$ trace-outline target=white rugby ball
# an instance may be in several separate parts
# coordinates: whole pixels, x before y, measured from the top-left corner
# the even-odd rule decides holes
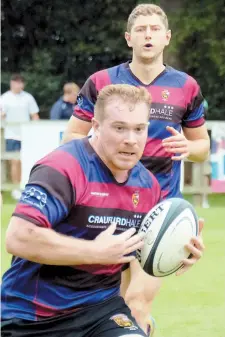
[[[143,220],[139,232],[145,233],[144,243],[144,247],[137,251],[137,257],[144,271],[149,274],[156,277],[164,277],[175,272],[182,267],[182,260],[189,257],[190,253],[185,247],[186,244],[190,242],[190,239],[198,234],[198,217],[192,205],[186,200],[179,198],[171,198],[163,201],[150,210]]]

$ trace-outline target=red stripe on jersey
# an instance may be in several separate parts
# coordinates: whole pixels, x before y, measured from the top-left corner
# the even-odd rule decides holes
[[[56,150],[49,154],[45,157],[38,161],[37,164],[41,165],[45,165],[55,169],[63,175],[67,177],[71,182],[76,191],[76,200],[79,200],[80,197],[83,192],[84,187],[86,184],[86,178],[82,169],[79,163],[74,156],[73,157],[70,153],[60,150]]]
[[[45,304],[41,303],[40,304],[37,300],[33,300],[34,305],[35,303],[36,309],[35,314],[37,319],[40,317],[52,317],[61,314],[67,314],[75,312],[78,310],[79,310],[79,308],[63,310],[59,310],[58,308],[55,308]]]
[[[182,108],[186,108],[184,97],[184,95],[183,88],[176,88],[165,86],[166,87],[160,86],[154,86],[156,85],[152,86],[147,87],[147,88],[150,93],[152,97],[152,102],[157,103],[168,105],[174,105],[178,106]],[[167,96],[164,96],[164,91]]]
[[[144,188],[128,186],[123,186],[123,192],[121,195],[121,186],[113,183],[104,184],[96,182],[88,182],[88,188],[82,198],[80,205],[98,208],[109,208],[109,204],[111,209],[118,209],[135,212],[146,213],[153,207],[158,200],[155,199],[160,193],[160,188],[158,184],[153,184],[152,188]],[[150,194],[150,190],[152,190],[152,194]]]
[[[42,212],[35,208],[29,205],[21,203],[18,203],[14,212],[13,215],[18,216],[16,215],[20,216],[28,221],[36,220],[34,222],[43,227],[51,228],[52,227],[47,218]]]
[[[199,127],[203,125],[204,125],[205,121],[205,120],[202,116],[201,118],[196,120],[190,121],[186,121],[184,126],[188,128],[192,128]]]
[[[107,69],[100,71],[94,74],[90,77],[94,83],[97,91],[99,92],[102,88],[108,85],[112,84]]]
[[[148,138],[146,144],[144,151],[143,156],[154,157],[171,157],[175,154],[169,153],[168,153],[162,145],[162,140],[160,139]]]
[[[186,105],[188,106],[192,102],[193,98],[195,98],[198,94],[200,90],[200,88],[198,84],[195,79],[190,76],[188,76],[184,86],[183,89],[186,101]]]
[[[85,121],[91,122],[89,121],[91,121],[93,117],[93,113],[90,112],[86,110],[82,109],[77,105],[76,104],[74,111],[74,116]]]

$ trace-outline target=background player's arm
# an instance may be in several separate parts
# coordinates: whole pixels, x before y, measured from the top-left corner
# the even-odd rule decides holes
[[[210,142],[209,137],[206,126],[205,124],[201,126],[196,128],[187,128],[183,127],[183,131],[184,135],[188,141],[189,154],[188,159],[195,162],[201,162],[207,159],[209,154],[210,146]]]
[[[201,162],[207,159],[209,152],[210,146],[210,142],[207,130],[205,123],[205,116],[207,109],[204,103],[204,100],[199,86],[193,78],[189,76],[186,85],[184,89],[184,96],[187,100],[187,109],[185,114],[182,120],[182,125],[183,133],[179,132],[172,127],[168,125],[167,129],[171,134],[173,136],[164,139],[162,143],[166,151],[173,154],[171,159],[177,161],[187,158],[192,161],[197,162]]]
[[[29,113],[32,121],[33,120],[39,120],[39,108],[33,96],[31,94],[29,97]]]
[[[78,96],[77,95],[77,100],[73,115],[68,122],[67,127],[64,133],[63,138],[63,144],[75,138],[82,138],[87,136],[91,128],[91,121],[94,115],[94,105],[96,101],[98,92],[96,88],[96,78],[95,74],[88,78],[84,85],[81,89]]]
[[[73,139],[83,138],[87,136],[91,128],[91,122],[86,121],[76,118],[78,117],[72,116],[71,117],[67,125],[67,127],[64,133],[63,138],[63,143],[65,143],[72,140]]]
[[[199,162],[206,160],[209,154],[210,146],[210,142],[205,121],[206,114],[208,110],[208,105],[205,104],[205,101],[202,95],[200,87],[196,81],[196,80],[189,76],[188,84],[186,87],[186,96],[188,99],[187,112],[185,116],[183,117],[182,126],[184,136],[187,140],[188,154],[187,158],[192,161]]]
[[[39,120],[40,118],[39,119],[39,114],[37,113],[32,113],[31,116],[31,120]]]

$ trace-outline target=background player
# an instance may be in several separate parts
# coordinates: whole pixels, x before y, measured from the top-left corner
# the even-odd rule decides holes
[[[187,158],[193,161],[203,161],[207,158],[209,150],[209,139],[205,123],[203,98],[198,84],[192,77],[163,63],[163,52],[165,47],[169,45],[171,37],[166,14],[158,5],[144,4],[134,8],[128,19],[125,38],[129,47],[133,49],[132,61],[124,63],[114,67],[97,72],[89,77],[80,92],[74,114],[70,120],[64,137],[64,141],[74,138],[80,138],[86,136],[90,130],[94,106],[98,92],[106,85],[113,83],[126,83],[136,86],[143,86],[152,94],[152,104],[150,114],[150,123],[148,129],[148,137],[143,155],[141,160],[144,165],[155,174],[162,188],[162,197],[168,197],[181,196],[180,189],[180,167],[182,159]],[[148,277],[147,281],[149,292],[149,296],[145,293],[144,297],[147,302],[144,306],[150,308],[151,302],[160,286],[160,279]]]

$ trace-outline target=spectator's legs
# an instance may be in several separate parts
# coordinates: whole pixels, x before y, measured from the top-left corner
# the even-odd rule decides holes
[[[20,160],[11,160],[11,164],[10,162],[11,168],[11,179],[12,183],[17,185],[20,184],[21,176],[21,164]]]
[[[20,184],[21,176],[21,164],[20,160],[11,160],[11,164],[10,162],[11,168],[11,180],[13,184],[18,185]],[[18,189],[14,189],[11,194],[12,196],[15,200],[19,200],[21,195],[21,191]]]
[[[16,185],[19,185],[21,180],[21,163],[19,159],[11,159],[10,162],[10,174],[11,182]],[[21,142],[18,140],[11,139],[7,139],[6,142],[6,151],[9,152],[19,152],[21,148]],[[21,191],[18,189],[14,189],[11,194],[13,198],[17,200],[19,199],[21,195]]]

